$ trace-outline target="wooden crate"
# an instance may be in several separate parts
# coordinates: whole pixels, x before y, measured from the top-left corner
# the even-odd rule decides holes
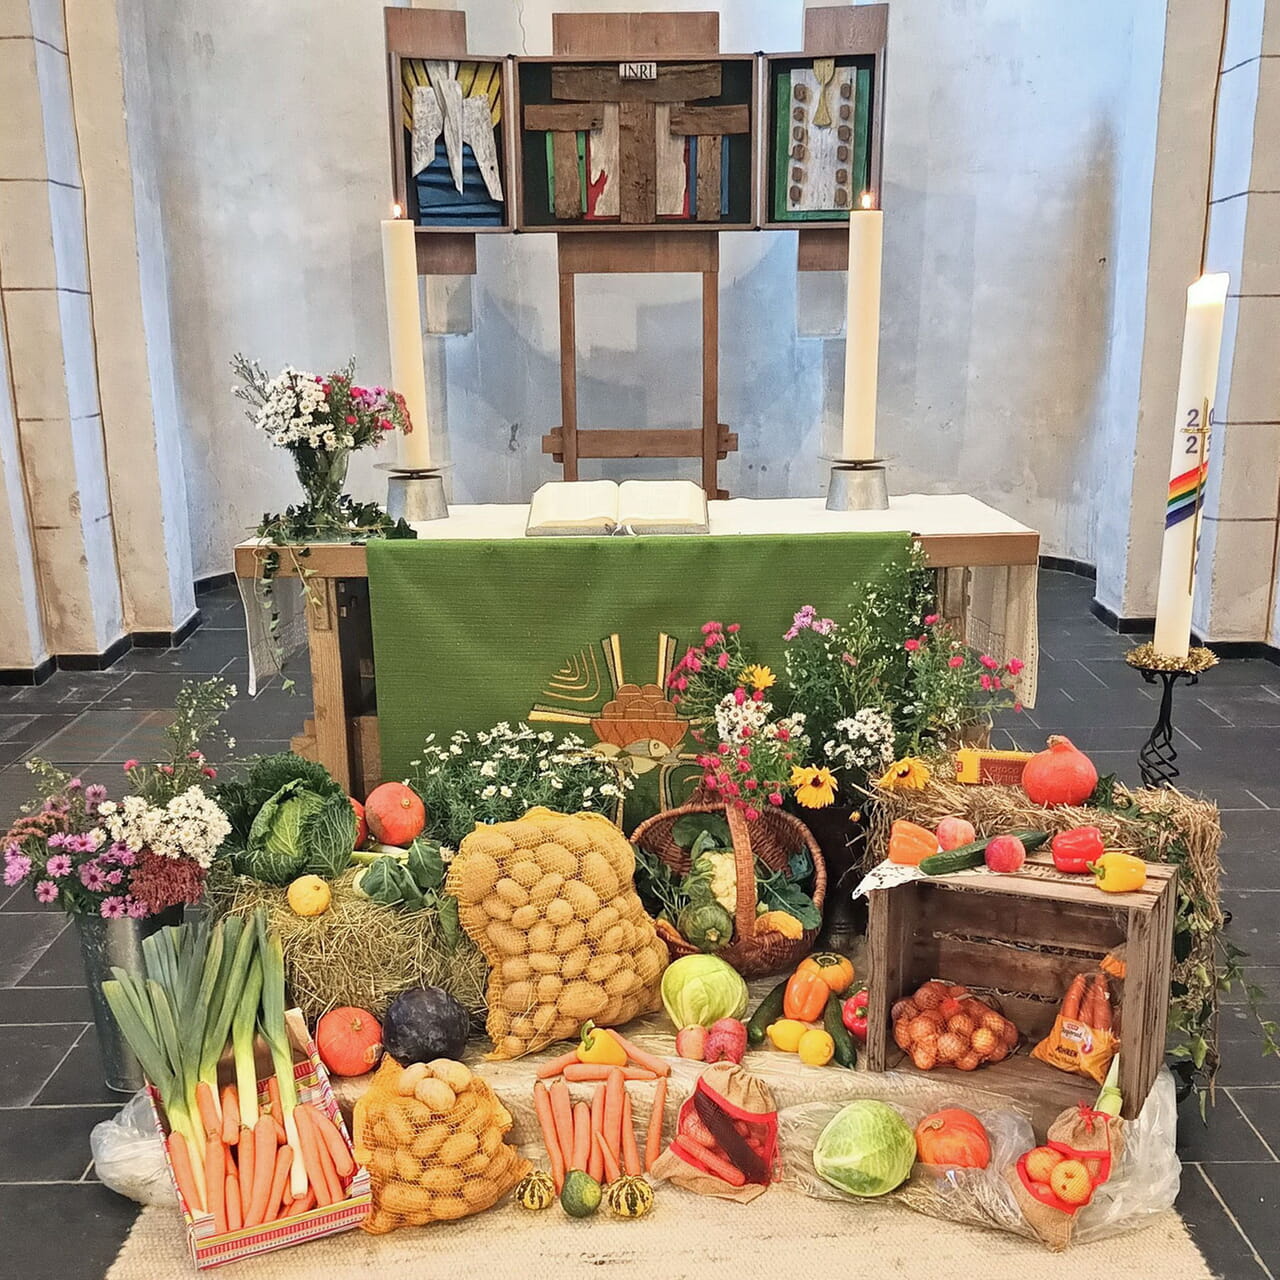
[[[1051,1029],[1068,983],[1077,972],[1095,967],[1110,949],[1127,942],[1125,982],[1120,986],[1121,1085],[1126,1118],[1138,1113],[1164,1060],[1176,893],[1176,867],[1149,863],[1146,886],[1133,894],[1105,894],[1090,879],[1057,872],[1046,855],[1032,855],[1019,873],[938,877],[871,892],[868,936],[869,998],[866,1061],[869,1070],[917,1070],[891,1037],[891,1005],[931,978],[967,985],[978,994],[994,993],[1023,1036],[1016,1055],[965,1074],[951,1067],[936,1067],[929,1076],[944,1075],[1053,1110],[1097,1093],[1097,1086],[1085,1077],[1063,1072],[1029,1057],[1029,1050]]]

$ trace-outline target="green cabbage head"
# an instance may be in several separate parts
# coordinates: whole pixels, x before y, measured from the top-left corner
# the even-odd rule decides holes
[[[845,1106],[825,1127],[814,1149],[813,1162],[815,1170],[829,1184],[852,1195],[866,1197],[883,1195],[895,1189],[909,1176],[915,1160],[916,1146],[913,1130],[896,1110],[883,1102],[863,1099]]]
[[[303,838],[303,829],[306,819],[323,805],[325,798],[307,789],[304,780],[298,779],[283,785],[260,809],[251,826],[247,853],[243,859],[247,873],[267,883],[286,884],[302,871],[308,860],[308,850]]]
[[[661,981],[661,998],[668,1015],[678,1030],[693,1026],[709,1027],[721,1018],[739,1018],[746,1011],[749,995],[746,982],[728,963],[712,955],[697,955],[679,958],[667,967]]]

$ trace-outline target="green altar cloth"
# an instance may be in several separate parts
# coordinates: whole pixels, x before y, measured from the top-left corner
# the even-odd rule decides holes
[[[741,622],[748,651],[782,673],[783,635],[799,607],[810,603],[823,615],[840,617],[870,583],[908,556],[911,535],[904,532],[789,535],[541,538],[537,539],[370,541],[367,553],[383,778],[406,778],[429,732],[445,742],[456,729],[486,729],[503,720],[575,732],[593,744],[600,739],[667,766],[643,762],[649,772],[669,775],[676,760],[693,754],[682,722],[661,724],[644,710],[627,718],[627,700],[662,698],[666,673],[690,645],[701,644],[704,621]],[[623,710],[623,723],[609,723]]]

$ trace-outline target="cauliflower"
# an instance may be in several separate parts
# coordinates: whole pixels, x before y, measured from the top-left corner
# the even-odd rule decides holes
[[[717,902],[732,916],[736,910],[737,900],[737,872],[734,852],[730,850],[711,850],[699,854],[692,864],[687,888],[693,902],[712,900]]]

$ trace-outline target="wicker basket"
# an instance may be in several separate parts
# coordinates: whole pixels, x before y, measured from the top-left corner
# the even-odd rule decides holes
[[[814,863],[813,901],[821,913],[826,887],[826,871],[820,848],[806,826],[796,818],[777,809],[765,809],[756,820],[748,822],[739,808],[696,796],[687,804],[658,814],[638,825],[631,840],[659,858],[680,876],[690,872],[689,852],[675,843],[671,834],[676,821],[688,814],[722,813],[727,819],[735,855],[738,889],[733,942],[715,953],[746,977],[760,977],[789,969],[812,950],[818,930],[805,931],[800,939],[790,939],[777,932],[754,933],[757,910],[754,867],[756,856],[773,870],[786,870],[790,855],[802,846],[808,850]],[[657,919],[656,930],[666,944],[673,960],[700,952],[671,925]]]

